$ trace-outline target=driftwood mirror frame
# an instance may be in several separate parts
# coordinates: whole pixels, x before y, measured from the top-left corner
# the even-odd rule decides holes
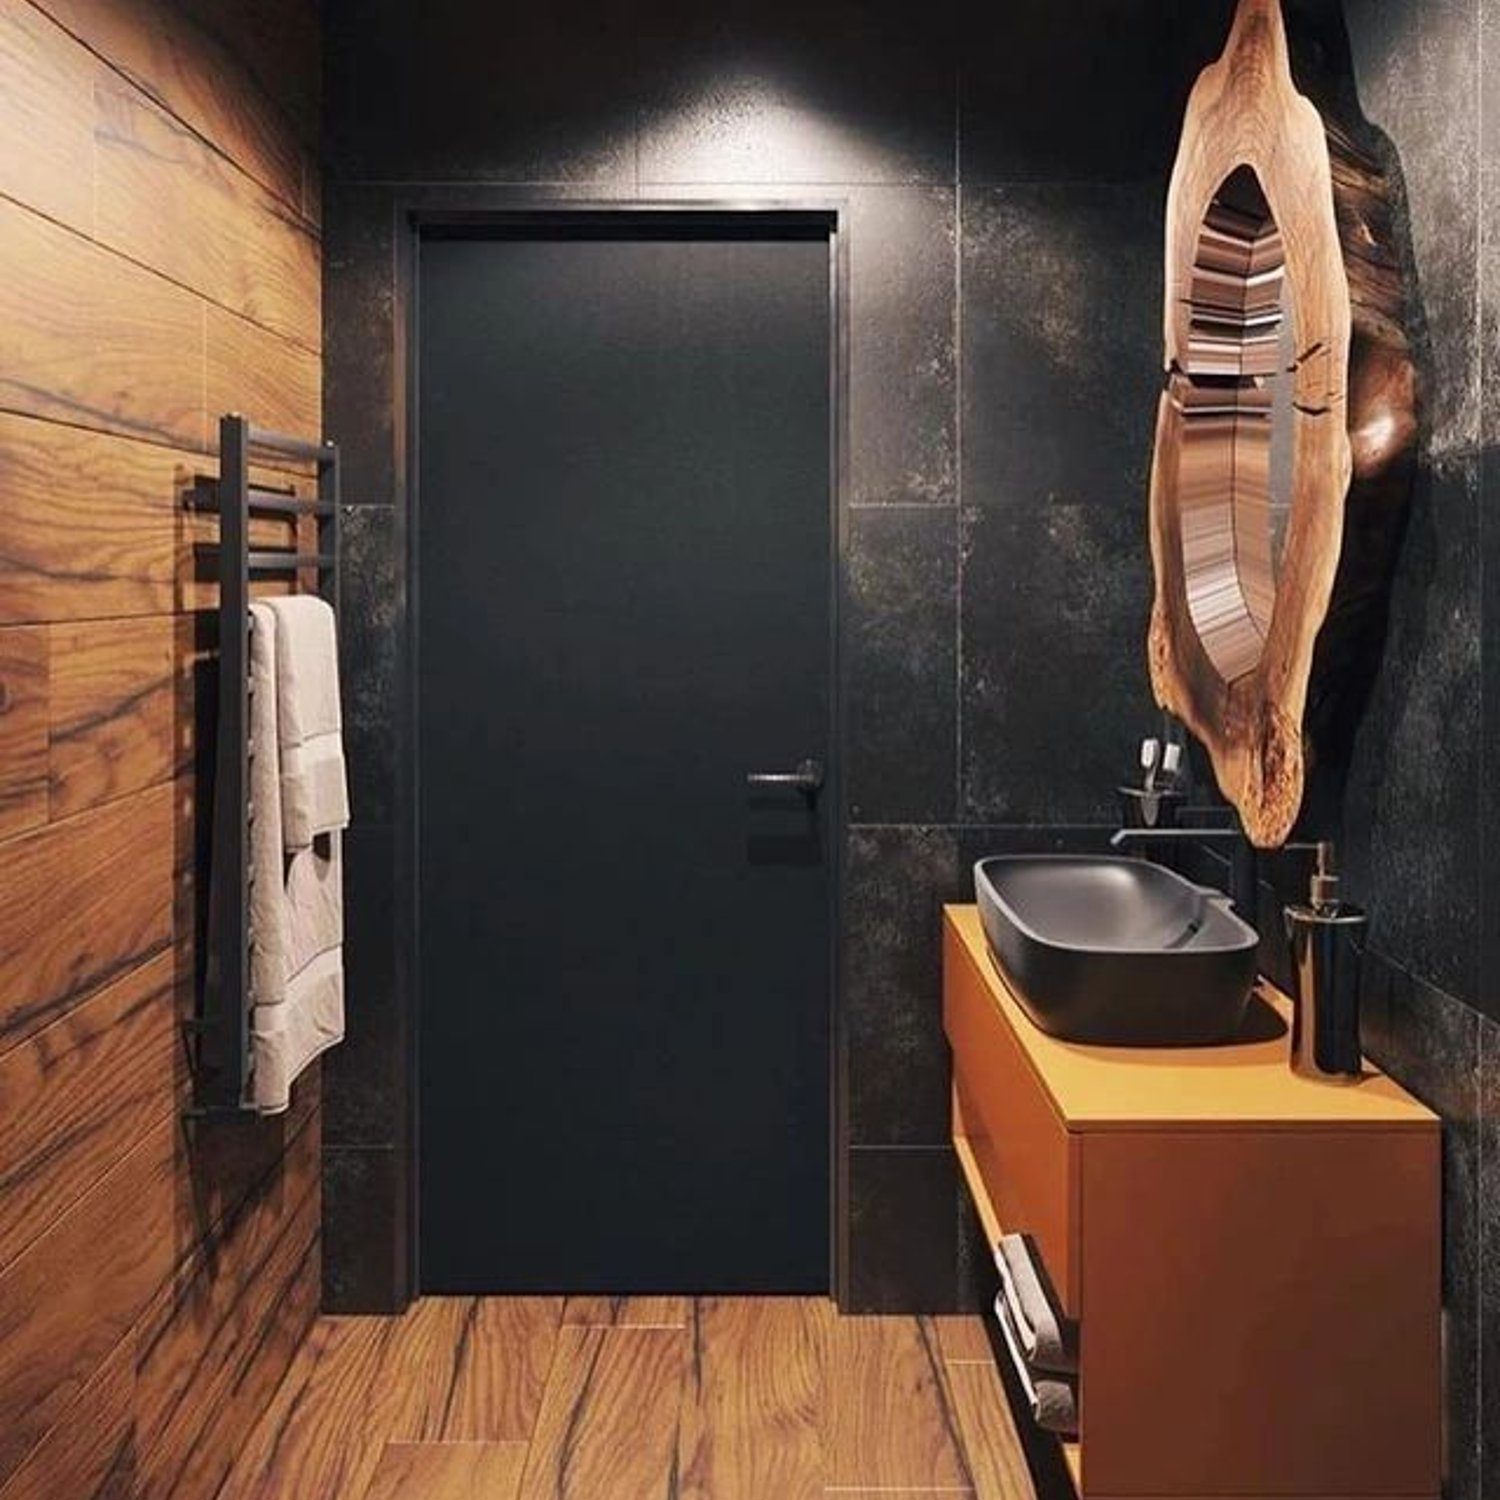
[[[1300,810],[1311,745],[1305,724],[1311,679],[1344,669],[1373,596],[1383,592],[1384,551],[1359,535],[1361,527],[1387,537],[1404,502],[1416,428],[1415,377],[1404,325],[1404,280],[1392,243],[1392,191],[1379,162],[1362,147],[1356,122],[1339,120],[1330,91],[1318,107],[1296,87],[1279,0],[1240,0],[1224,54],[1201,73],[1189,100],[1168,196],[1165,281],[1165,385],[1158,406],[1150,497],[1150,531],[1156,589],[1147,652],[1158,705],[1177,715],[1205,746],[1222,790],[1237,808],[1251,842],[1269,848],[1286,841]],[[1224,589],[1224,548],[1216,560],[1219,579],[1197,579],[1184,554],[1184,521],[1203,534],[1203,508],[1218,506],[1207,527],[1234,530],[1234,496],[1212,483],[1215,467],[1233,473],[1233,457],[1214,456],[1215,441],[1233,442],[1238,414],[1219,424],[1218,438],[1194,417],[1206,385],[1225,371],[1204,356],[1195,268],[1208,217],[1226,183],[1247,167],[1265,200],[1291,298],[1293,407],[1291,498],[1279,561],[1253,571],[1232,559],[1230,586],[1250,599],[1217,642],[1206,642],[1195,621],[1206,588]]]

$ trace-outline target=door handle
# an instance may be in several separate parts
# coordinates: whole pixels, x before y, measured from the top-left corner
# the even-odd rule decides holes
[[[786,772],[770,772],[748,773],[747,784],[751,787],[761,789],[792,789],[811,796],[820,790],[824,782],[824,768],[819,761],[809,758],[800,762],[794,771]]]

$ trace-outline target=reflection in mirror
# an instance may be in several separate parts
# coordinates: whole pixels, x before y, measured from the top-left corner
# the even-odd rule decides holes
[[[1291,506],[1296,422],[1294,407],[1295,323],[1281,234],[1253,169],[1241,165],[1218,187],[1199,229],[1192,267],[1189,338],[1185,366],[1174,369],[1169,392],[1183,419],[1178,486],[1187,606],[1206,654],[1226,682],[1253,670],[1260,660],[1271,621],[1280,556]]]

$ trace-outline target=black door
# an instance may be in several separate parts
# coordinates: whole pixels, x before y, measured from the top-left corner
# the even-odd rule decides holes
[[[420,1282],[428,1292],[814,1290],[828,1286],[830,797],[787,787],[750,788],[746,775],[827,762],[830,749],[830,245],[823,229],[602,227],[424,236],[420,250],[417,557],[420,973]]]

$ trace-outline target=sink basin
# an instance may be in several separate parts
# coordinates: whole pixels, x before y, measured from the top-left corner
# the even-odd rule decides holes
[[[1257,933],[1231,911],[1227,897],[1146,861],[1127,858],[1043,855],[987,858],[975,865],[976,898],[990,953],[1014,995],[1040,1029],[1068,1041],[1125,1046],[1192,1046],[1227,1042],[1239,1033],[1256,976]]]

